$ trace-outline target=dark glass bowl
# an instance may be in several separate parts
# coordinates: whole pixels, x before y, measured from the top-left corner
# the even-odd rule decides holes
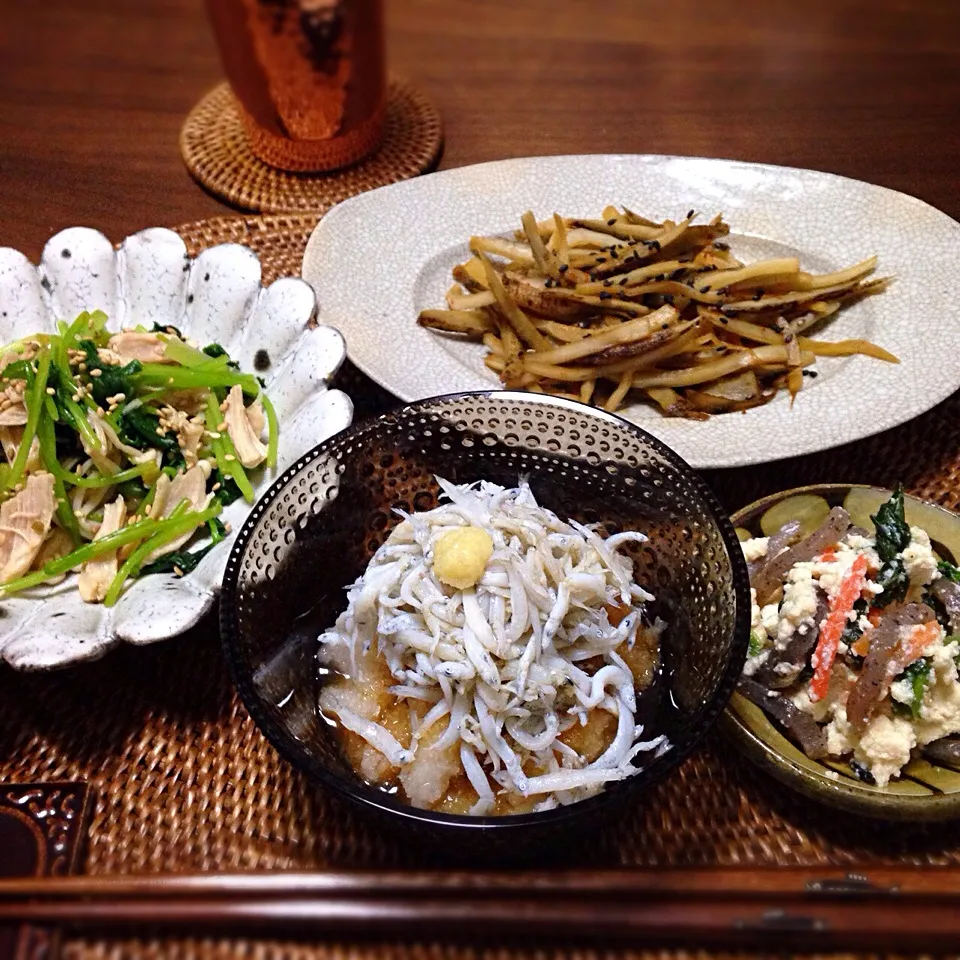
[[[733,528],[709,490],[689,466],[652,436],[616,416],[573,402],[524,393],[488,392],[437,398],[414,403],[344,431],[310,451],[273,484],[241,529],[227,566],[220,608],[224,652],[240,695],[261,731],[284,757],[315,780],[363,807],[460,851],[505,857],[562,834],[566,839],[606,820],[679,763],[703,737],[726,703],[743,666],[749,634],[750,598],[746,567]],[[635,775],[586,800],[547,812],[503,817],[456,816],[416,809],[361,781],[342,757],[332,730],[318,715],[317,637],[346,607],[345,593],[399,519],[392,509],[426,510],[437,504],[436,474],[458,484],[483,479],[510,487],[526,476],[539,503],[565,518],[604,523],[608,533],[633,528],[649,534],[648,543],[631,545],[637,581],[657,596],[651,610],[669,623],[662,644],[663,668],[651,735],[666,733],[672,746]]]

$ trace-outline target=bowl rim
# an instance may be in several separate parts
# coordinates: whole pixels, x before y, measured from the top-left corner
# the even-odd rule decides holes
[[[454,392],[407,403],[400,401],[386,411],[360,420],[306,452],[271,485],[258,501],[236,537],[225,571],[219,615],[222,648],[232,680],[244,704],[261,733],[288,762],[325,787],[355,803],[378,812],[435,827],[479,831],[553,825],[602,811],[661,780],[697,747],[725,709],[745,661],[749,639],[750,597],[747,569],[734,528],[719,501],[697,471],[661,441],[621,416],[564,398],[518,391],[492,390]],[[339,776],[300,746],[298,741],[270,717],[262,707],[239,652],[236,618],[239,563],[262,513],[278,498],[293,477],[333,446],[357,439],[387,418],[421,409],[434,408],[468,398],[514,402],[537,406],[553,406],[592,415],[638,437],[684,473],[697,490],[716,523],[731,563],[735,606],[731,650],[712,701],[687,741],[652,761],[643,771],[643,779],[633,776],[613,784],[595,796],[547,811],[501,816],[480,816],[449,814],[413,807],[374,787]]]
[[[845,811],[885,820],[945,820],[960,817],[960,792],[952,794],[943,793],[924,796],[888,793],[884,789],[833,778],[836,772],[807,757],[804,766],[784,754],[752,727],[741,711],[742,699],[733,695],[718,722],[718,728],[744,756],[782,783],[809,798]],[[758,515],[767,508],[792,496],[803,494],[845,494],[854,489],[870,490],[889,495],[894,491],[873,484],[827,482],[791,488],[759,498],[731,514],[730,521],[737,528],[745,517]],[[960,518],[959,514],[939,504],[905,493],[906,498],[941,511],[950,516]],[[775,733],[783,734],[772,724]]]

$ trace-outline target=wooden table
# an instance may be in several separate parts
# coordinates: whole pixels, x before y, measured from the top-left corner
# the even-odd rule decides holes
[[[909,192],[960,218],[960,193],[956,190],[960,145],[960,6],[953,0],[804,0],[795,3],[743,0],[735,4],[634,0],[387,0],[391,67],[418,83],[439,105],[446,127],[445,167],[518,155],[618,151],[717,156],[825,169]],[[43,3],[0,0],[0,244],[17,246],[36,258],[48,235],[78,222],[101,228],[115,240],[148,225],[167,225],[228,212],[193,182],[180,162],[178,129],[192,104],[222,76],[201,0],[47,0]]]

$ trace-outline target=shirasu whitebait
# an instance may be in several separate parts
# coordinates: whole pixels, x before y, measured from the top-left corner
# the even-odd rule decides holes
[[[426,712],[406,747],[378,722],[368,700],[343,694],[351,679],[324,688],[321,709],[366,741],[396,771],[415,761],[424,736],[436,726],[428,753],[450,751],[479,798],[471,813],[489,813],[498,791],[539,798],[538,810],[592,796],[607,783],[635,774],[634,756],[666,750],[664,738],[642,741],[643,725],[635,723],[635,678],[617,649],[632,648],[641,627],[641,604],[653,598],[633,581],[632,563],[618,552],[624,544],[646,540],[642,533],[626,531],[604,540],[595,529],[563,520],[538,505],[527,483],[510,490],[488,482],[461,486],[438,480],[448,502],[428,512],[407,514],[348,592],[348,608],[333,628],[320,636],[321,660],[347,675],[371,649],[387,664],[392,679],[389,694]],[[433,570],[434,546],[446,532],[466,526],[480,527],[489,534],[494,549],[476,585],[456,590],[440,581]],[[617,717],[616,735],[592,763],[559,738],[574,725],[585,723],[593,710],[604,710]],[[607,610],[626,605],[632,610],[614,627]],[[599,658],[603,665],[590,673],[577,665]],[[428,805],[430,798],[409,797],[412,803]]]

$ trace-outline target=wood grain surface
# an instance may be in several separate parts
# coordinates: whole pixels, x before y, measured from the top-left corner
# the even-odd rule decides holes
[[[716,156],[823,169],[905,190],[960,218],[960,193],[956,190],[960,137],[960,5],[954,0],[743,0],[729,5],[694,0],[387,0],[390,67],[415,81],[437,102],[447,127],[443,168],[519,155],[622,151]],[[115,239],[148,225],[172,224],[227,212],[191,180],[179,157],[177,135],[187,111],[222,75],[201,0],[47,0],[43,3],[0,0],[0,244],[16,246],[36,258],[50,233],[77,222],[96,226]]]

